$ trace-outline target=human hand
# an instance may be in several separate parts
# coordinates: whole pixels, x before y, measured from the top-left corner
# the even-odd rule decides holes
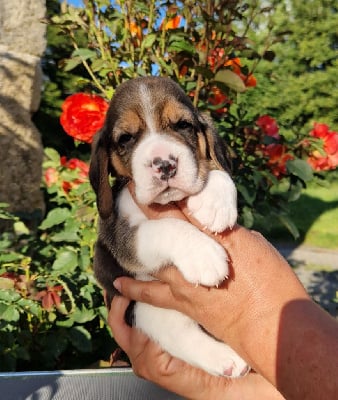
[[[108,318],[108,322],[112,330],[115,339],[121,347],[128,355],[134,371],[136,375],[153,382],[188,399],[210,399],[247,400],[257,398],[271,400],[282,400],[283,398],[274,387],[258,374],[251,373],[240,379],[229,379],[222,377],[212,376],[201,370],[191,366],[165,352],[155,343],[140,331],[127,325],[124,320],[125,311],[129,304],[129,300],[121,296],[116,296],[112,302]]]

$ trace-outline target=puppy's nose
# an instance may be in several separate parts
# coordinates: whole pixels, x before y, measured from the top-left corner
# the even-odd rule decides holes
[[[173,177],[175,176],[177,169],[177,161],[178,160],[173,157],[169,156],[169,159],[163,159],[160,157],[155,157],[152,162],[152,167],[154,171],[158,174],[159,174],[161,180],[168,180]]]

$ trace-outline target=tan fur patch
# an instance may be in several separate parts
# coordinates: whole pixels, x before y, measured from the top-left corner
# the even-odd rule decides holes
[[[118,175],[127,177],[131,177],[131,172],[129,171],[128,170],[122,161],[116,153],[112,153],[112,162],[113,166],[116,171]]]

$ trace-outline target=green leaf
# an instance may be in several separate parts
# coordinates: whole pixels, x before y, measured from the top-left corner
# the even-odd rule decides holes
[[[91,309],[86,309],[83,305],[80,311],[80,309],[76,309],[74,313],[72,315],[72,319],[73,317],[74,321],[80,324],[83,324],[89,321],[92,321],[96,316],[95,312]]]
[[[222,69],[224,70],[219,70],[216,74],[214,79],[217,81],[224,83],[226,85],[231,89],[241,93],[246,91],[246,87],[244,83],[240,77],[232,71],[228,69]]]
[[[243,207],[242,214],[241,212],[241,217],[243,220],[243,225],[248,228],[251,228],[253,225],[254,221],[254,217],[252,211],[249,207]]]
[[[55,149],[51,148],[45,148],[44,152],[48,159],[52,160],[57,165],[61,164],[60,163],[60,156],[59,154]]]
[[[71,214],[70,210],[66,208],[55,208],[50,211],[47,215],[46,219],[40,224],[39,228],[43,230],[48,229],[56,225],[58,225],[62,223],[69,218],[70,218]]]
[[[168,49],[169,52],[180,52],[185,51],[191,54],[193,54],[195,51],[195,47],[185,40],[179,41],[174,40],[169,44]]]
[[[70,71],[75,68],[79,65],[82,64],[82,59],[79,57],[75,57],[77,58],[74,58],[67,60],[66,61],[64,69],[66,72]]]
[[[14,280],[7,278],[1,277],[0,275],[0,289],[5,289],[3,290],[12,289],[14,288]]]
[[[21,221],[15,221],[13,225],[14,230],[17,235],[28,235],[30,232],[26,225]]]
[[[21,297],[16,291],[12,290],[1,290],[0,288],[0,300],[9,304],[14,302],[20,299]]]
[[[52,236],[51,235],[51,240],[54,242],[77,242],[79,239],[79,237],[76,231],[61,231],[63,232],[59,232]]]
[[[290,190],[288,194],[288,201],[291,202],[298,200],[302,192],[303,188],[302,182],[298,181],[293,185],[292,185]]]
[[[57,257],[52,266],[52,269],[61,272],[68,272],[72,271],[76,268],[78,264],[78,259],[77,254],[74,250],[66,249],[68,250],[63,250],[58,253]]]
[[[0,319],[2,319],[9,322],[10,321],[11,321],[15,322],[19,320],[20,316],[20,314],[15,305],[8,305],[2,311],[2,313],[0,309]]]
[[[297,159],[293,160],[289,160],[286,164],[288,172],[298,177],[304,181],[305,182],[311,181],[313,178],[313,172],[311,166],[304,160]]]
[[[85,60],[96,57],[96,52],[87,48],[79,48],[75,50],[74,50],[72,54],[72,57],[76,57],[78,56]]]
[[[28,299],[22,298],[16,303],[27,313],[28,313],[32,314],[37,317],[40,316],[41,312],[41,303]]]
[[[73,326],[74,325],[74,321],[72,317],[69,318],[65,320],[60,320],[59,318],[56,322],[56,325],[60,327],[69,328]]]
[[[276,195],[284,194],[287,193],[290,188],[290,184],[289,179],[288,179],[284,178],[286,179],[281,179],[278,183],[271,186],[270,190],[269,190],[271,194]]]
[[[300,235],[298,229],[291,219],[287,216],[282,214],[278,214],[276,215],[279,220],[289,231],[293,236],[295,240],[299,238]]]
[[[88,330],[81,326],[75,326],[69,330],[69,337],[71,342],[75,348],[82,352],[91,352],[92,350],[91,335]]]
[[[146,36],[142,42],[141,49],[143,50],[145,48],[150,48],[154,43],[156,39],[156,34],[150,34]]]
[[[247,204],[252,205],[256,197],[256,193],[254,192],[250,193],[247,188],[247,187],[241,184],[237,184],[237,189],[244,199],[245,200]]]

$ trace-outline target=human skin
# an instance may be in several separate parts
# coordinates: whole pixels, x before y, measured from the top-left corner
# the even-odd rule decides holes
[[[185,397],[195,399],[283,399],[276,389],[287,399],[305,399],[309,400],[334,399],[338,392],[338,323],[311,300],[288,264],[273,247],[258,233],[237,226],[218,235],[205,231],[226,248],[229,257],[230,275],[227,281],[218,288],[197,287],[185,281],[180,273],[173,267],[162,269],[156,276],[158,281],[142,282],[127,278],[120,278],[114,283],[125,298],[114,298],[109,316],[109,323],[114,333],[115,338],[130,357],[134,370],[137,374]],[[191,317],[217,338],[227,343],[243,357],[257,373],[238,379],[229,379],[211,376],[171,357],[138,331],[125,325],[123,321],[123,314],[128,302],[127,298],[148,303],[161,307],[175,309]],[[149,218],[155,219],[167,216],[186,219],[200,227],[189,214],[183,202],[177,207],[140,207]]]

